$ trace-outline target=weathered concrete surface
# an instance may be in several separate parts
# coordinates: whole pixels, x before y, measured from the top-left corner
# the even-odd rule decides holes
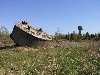
[[[46,41],[51,40],[52,40],[52,37],[44,32],[40,29],[33,28],[28,25],[27,26],[28,22],[27,24],[20,23],[16,23],[16,25],[14,27],[12,32],[10,36],[13,41],[17,44],[23,46],[32,46],[43,45]]]

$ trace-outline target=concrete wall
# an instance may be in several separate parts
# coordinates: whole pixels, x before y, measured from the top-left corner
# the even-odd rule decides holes
[[[16,26],[15,25],[11,34],[11,38],[15,43],[20,45],[23,46],[34,46],[34,47],[38,45],[43,45],[42,41],[43,43],[43,41],[46,42],[44,40],[37,38],[25,32]]]

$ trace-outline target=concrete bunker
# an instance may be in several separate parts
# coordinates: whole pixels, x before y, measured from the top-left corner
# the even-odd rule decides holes
[[[42,44],[43,46],[44,42],[52,40],[52,37],[42,30],[42,28],[39,29],[35,27],[30,26],[28,23],[29,22],[22,21],[21,23],[19,22],[16,23],[11,34],[10,35],[11,39],[13,40],[15,44],[22,46],[30,46],[28,47],[32,46],[36,46]]]

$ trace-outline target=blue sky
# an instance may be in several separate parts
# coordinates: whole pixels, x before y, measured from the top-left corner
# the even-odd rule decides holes
[[[100,0],[0,0],[0,26],[4,25],[5,26],[7,27],[10,32],[11,32],[13,28],[15,23],[17,22],[21,22],[23,20],[27,21],[31,25],[36,27],[41,28],[45,31],[50,34],[54,34],[58,29],[59,28],[60,33],[65,34],[69,32],[71,32],[70,33],[74,31],[78,32],[77,27],[78,26],[80,25],[83,26],[84,31],[83,29],[82,33],[90,32],[88,33],[96,33],[100,32]]]

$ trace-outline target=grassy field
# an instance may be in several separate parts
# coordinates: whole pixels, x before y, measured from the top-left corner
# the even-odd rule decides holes
[[[33,48],[17,47],[18,48],[14,48],[4,49],[0,50],[0,75],[100,75],[100,49],[98,48],[90,48],[86,49],[81,47],[69,48],[62,47],[50,48],[52,47],[42,48],[35,49]]]

